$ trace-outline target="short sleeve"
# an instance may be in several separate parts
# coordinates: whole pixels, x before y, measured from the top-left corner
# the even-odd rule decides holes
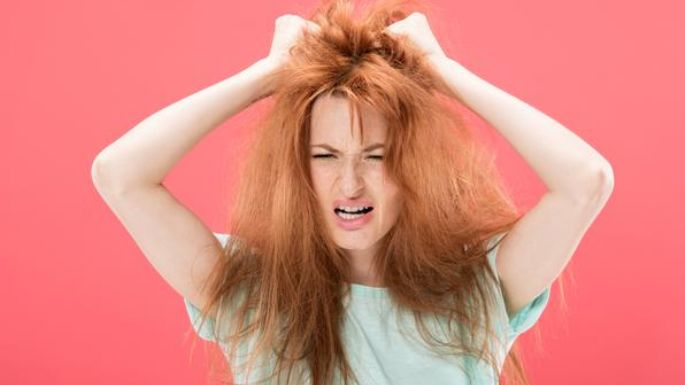
[[[508,320],[508,339],[511,343],[516,337],[529,329],[539,320],[549,301],[551,287],[548,286],[530,302],[516,313],[511,316]],[[488,260],[497,278],[499,284],[499,276],[497,272],[496,262],[496,257],[500,244],[499,244],[488,253]],[[498,234],[492,238],[488,246],[488,248],[505,236],[507,232]],[[501,286],[499,286],[501,302],[501,305],[504,306],[503,292]],[[506,308],[504,312],[506,315]]]
[[[214,336],[215,320],[211,317],[206,319],[202,325],[201,310],[184,297],[183,299],[186,312],[189,317],[195,333],[205,340],[215,342]],[[222,247],[225,247],[230,236],[229,234],[217,233],[213,233],[216,238],[220,241]]]
[[[205,321],[201,326],[201,313],[200,309],[193,305],[187,298],[183,298],[185,306],[186,311],[191,321],[191,323],[196,334],[198,334],[203,340],[215,342],[214,335],[214,319],[208,317]]]

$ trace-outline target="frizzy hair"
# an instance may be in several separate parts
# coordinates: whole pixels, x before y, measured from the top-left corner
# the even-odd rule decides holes
[[[375,268],[395,305],[412,314],[423,343],[442,354],[474,357],[488,363],[498,373],[501,366],[493,347],[486,342],[498,340],[493,327],[497,289],[494,273],[487,262],[488,240],[509,230],[521,216],[505,189],[491,157],[440,90],[444,86],[424,57],[405,39],[386,35],[383,28],[419,9],[420,3],[404,1],[380,1],[371,5],[357,18],[353,2],[345,0],[324,1],[309,18],[320,26],[320,32],[305,31],[293,50],[290,62],[271,76],[275,91],[265,101],[269,106],[254,128],[254,139],[242,168],[230,216],[230,239],[205,285],[209,301],[202,310],[202,321],[213,320],[215,340],[220,341],[227,358],[235,357],[241,344],[251,341],[244,370],[252,370],[267,357],[273,357],[273,377],[286,384],[301,384],[301,376],[308,376],[310,385],[332,384],[338,375],[346,384],[357,379],[348,361],[341,335],[351,274],[350,262],[329,234],[311,182],[309,145],[311,110],[316,98],[325,94],[348,98],[352,112],[369,105],[386,119],[388,130],[383,162],[387,176],[398,185],[404,201],[397,221],[382,240],[380,250],[374,260]],[[514,366],[504,365],[505,375],[528,383],[514,348],[508,354]],[[425,322],[438,319],[446,320],[450,339],[446,341],[431,333]]]

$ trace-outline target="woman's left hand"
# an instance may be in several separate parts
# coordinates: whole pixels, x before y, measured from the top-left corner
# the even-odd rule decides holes
[[[409,16],[386,27],[385,31],[393,35],[406,36],[412,44],[418,47],[428,60],[440,60],[445,58],[446,56],[432,32],[426,16],[422,13],[418,12],[412,12]]]

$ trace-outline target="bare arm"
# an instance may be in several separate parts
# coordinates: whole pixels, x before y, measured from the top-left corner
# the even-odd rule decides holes
[[[225,120],[248,106],[254,101],[264,96],[268,87],[265,81],[267,75],[275,69],[274,61],[262,59],[232,76],[182,99],[147,117],[116,141],[108,146],[97,156],[93,166],[93,177],[100,186],[105,186],[109,190],[121,191],[127,189],[159,185],[177,162],[208,133]]]
[[[613,189],[613,171],[608,161],[592,147],[571,131],[550,117],[524,102],[480,78],[452,59],[444,58],[435,62],[435,67],[443,75],[453,94],[491,124],[515,149],[534,170],[548,189],[539,202],[518,221],[501,243],[497,261],[497,267],[509,316],[518,313],[558,277],[570,260],[588,229],[606,203]]]
[[[614,182],[612,168],[607,160],[593,148],[570,130],[542,112],[479,77],[445,54],[431,30],[426,15],[416,12],[404,19],[394,23],[385,29],[392,35],[407,36],[412,44],[419,48],[442,81],[447,94],[458,99],[490,124],[506,139],[543,181],[548,189],[540,201],[513,226],[500,245],[496,262],[508,314],[512,316],[520,311],[556,279],[569,261],[585,233],[611,195]]]
[[[210,229],[192,212],[172,195],[162,183],[169,170],[195,145],[207,134],[226,119],[273,91],[270,75],[279,69],[289,58],[289,49],[307,22],[297,16],[287,15],[277,18],[274,38],[269,55],[229,78],[184,98],[149,116],[100,153],[92,164],[92,178],[96,189],[132,237],[150,263],[177,292],[199,308],[203,308],[207,300],[204,285],[222,251],[222,246]]]
[[[486,120],[510,143],[542,180],[551,193],[568,196],[572,199],[585,199],[589,195],[604,197],[607,190],[611,190],[612,170],[608,161],[592,147],[571,131],[547,115],[514,96],[500,89],[479,77],[454,60],[446,57],[431,62],[452,90],[453,95]]]
[[[443,75],[453,94],[486,120],[499,131],[535,171],[548,189],[539,202],[520,219],[503,240],[498,253],[497,266],[509,315],[515,314],[528,304],[557,278],[568,263],[588,229],[606,203],[613,189],[613,171],[608,161],[592,147],[571,131],[550,117],[524,102],[480,78],[452,59],[444,58],[434,62],[435,68]]]
[[[98,192],[134,240],[153,267],[173,289],[198,307],[203,307],[207,300],[203,286],[221,252],[221,245],[212,232],[193,212],[175,198],[161,183],[169,170],[204,136],[223,121],[262,96],[269,89],[264,83],[265,76],[275,67],[269,61],[261,60],[237,74],[172,104],[148,117],[102,151],[92,164],[92,179]]]

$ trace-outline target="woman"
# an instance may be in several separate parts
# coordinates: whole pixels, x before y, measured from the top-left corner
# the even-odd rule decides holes
[[[235,383],[285,383],[432,384],[497,383],[505,358],[512,358],[504,373],[525,375],[512,349],[514,339],[537,321],[549,300],[550,289],[611,193],[614,179],[609,163],[589,145],[548,116],[481,79],[445,54],[432,33],[425,16],[389,2],[376,3],[357,20],[351,3],[342,0],[325,2],[308,20],[292,15],[278,17],[269,55],[231,77],[183,99],[150,116],[100,153],[93,165],[93,179],[98,190],[159,273],[183,297],[194,327],[202,338],[219,343],[231,365]],[[204,136],[229,117],[268,95],[269,109],[255,129],[255,139],[240,179],[228,234],[213,233],[161,184],[169,169]],[[449,104],[456,99],[483,117],[513,145],[549,188],[539,203],[520,215],[503,188],[491,159]]]

